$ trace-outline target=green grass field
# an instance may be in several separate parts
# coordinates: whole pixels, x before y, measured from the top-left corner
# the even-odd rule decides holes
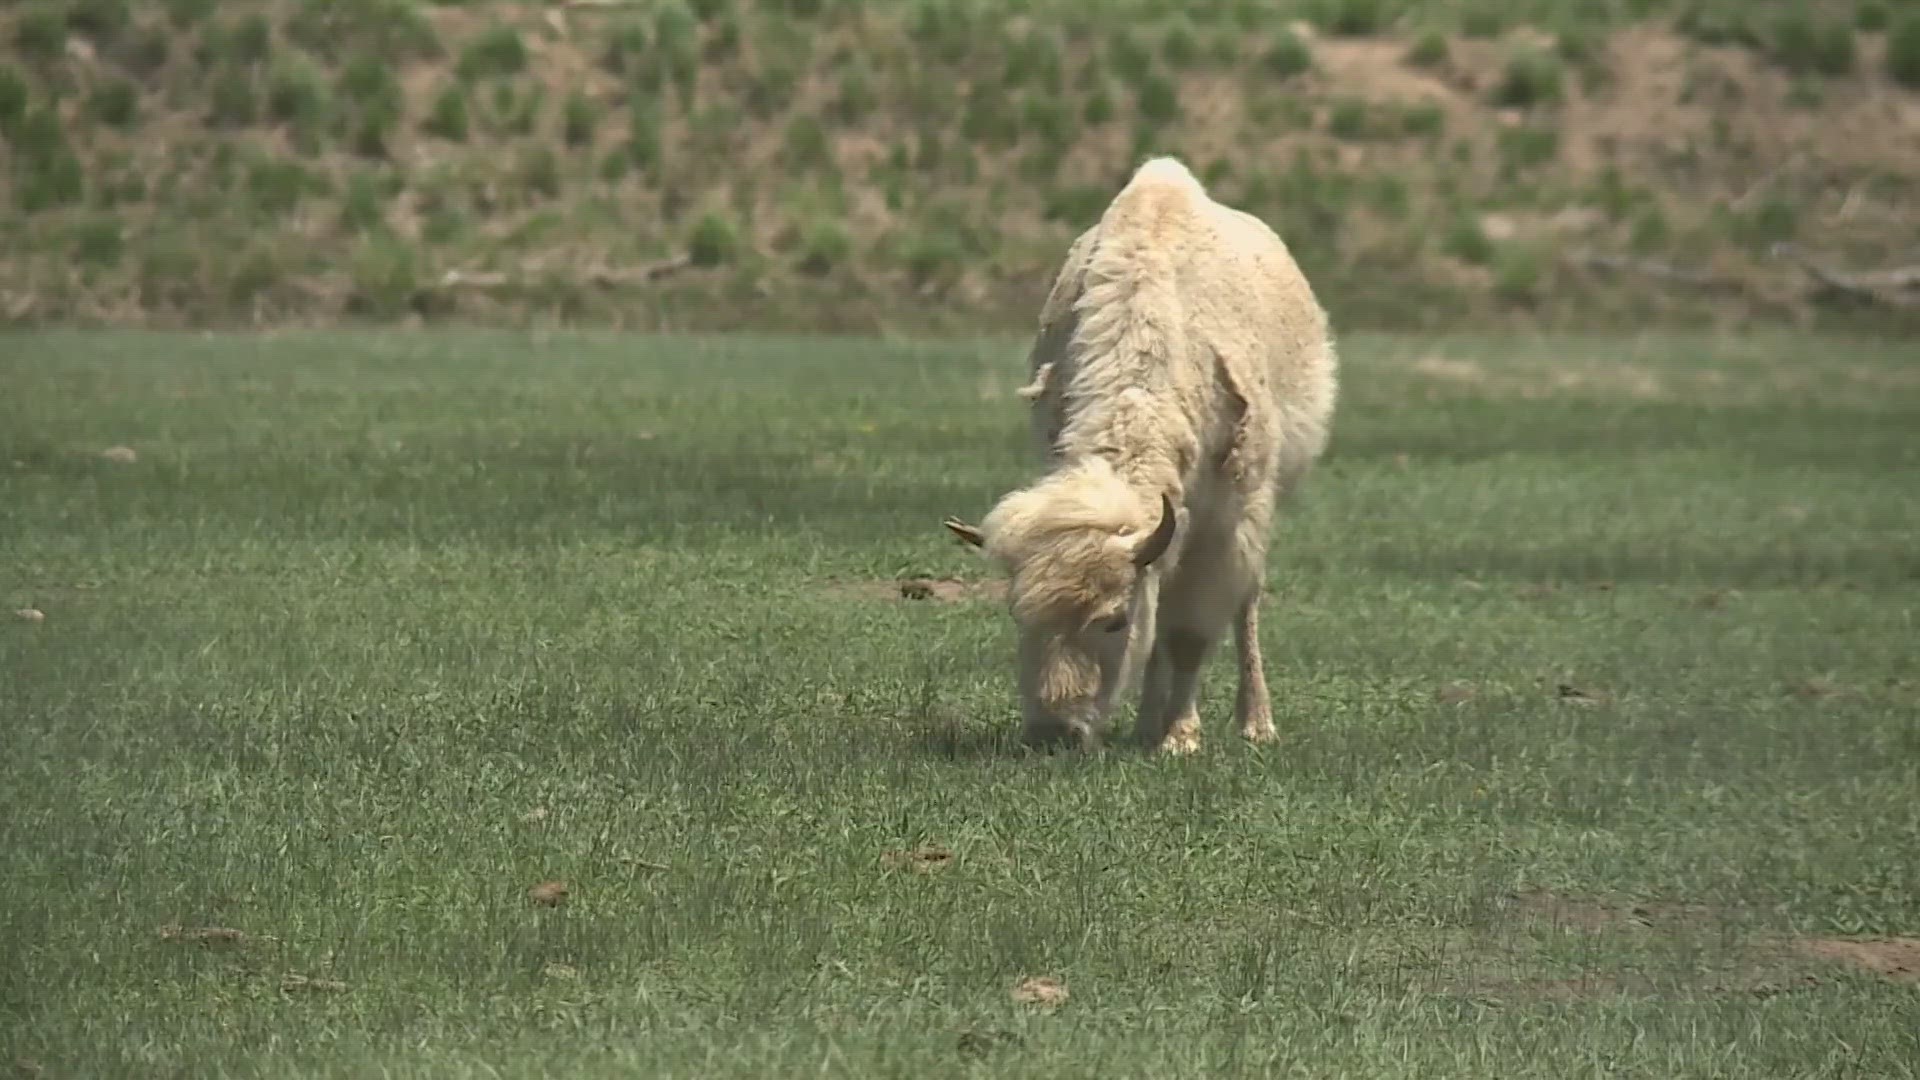
[[[1920,368],[1899,342],[1807,337],[1349,337],[1334,446],[1276,540],[1263,634],[1281,744],[1244,747],[1230,726],[1230,653],[1208,672],[1206,748],[1194,758],[1028,753],[1016,747],[1010,621],[984,590],[904,599],[900,578],[992,577],[938,522],[977,514],[1036,468],[1018,398],[1025,343],[396,333],[242,336],[39,333],[0,344],[0,601],[0,656],[0,1049],[22,1076],[781,1076],[1911,1077],[1920,1073],[1919,947],[1842,940],[1920,934],[1920,552]],[[1048,1008],[1013,998],[1024,978],[1057,979],[1070,996]],[[533,903],[530,886],[565,881],[564,904]]]

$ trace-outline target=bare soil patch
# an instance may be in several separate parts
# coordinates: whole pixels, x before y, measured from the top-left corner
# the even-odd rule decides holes
[[[1767,937],[1733,948],[1711,975],[1704,972],[1695,989],[1708,993],[1741,993],[1765,996],[1818,989],[1830,983],[1836,971],[1846,969],[1902,983],[1920,983],[1920,937],[1892,936],[1865,938]],[[1722,912],[1711,905],[1673,902],[1607,902],[1537,889],[1506,895],[1496,905],[1496,914],[1503,922],[1551,926],[1593,934],[1646,932],[1679,936],[1706,934]],[[1595,998],[1627,992],[1657,994],[1663,989],[1652,980],[1599,970],[1574,977],[1532,978],[1521,975],[1468,976],[1450,981],[1452,992],[1498,999],[1569,1001]]]
[[[1795,950],[1807,956],[1841,963],[1900,982],[1920,983],[1920,937],[1883,937],[1863,939],[1811,938],[1794,941]]]
[[[1057,1008],[1068,1000],[1069,993],[1064,983],[1053,977],[1038,976],[1025,978],[1012,989],[1011,996],[1018,1003],[1048,1010]]]
[[[916,873],[931,873],[952,864],[955,855],[947,849],[933,845],[923,845],[912,850],[887,852],[882,857],[883,865],[893,868],[909,870]]]
[[[244,947],[257,944],[279,944],[279,939],[270,935],[256,934],[229,927],[184,927],[177,924],[168,924],[159,928],[158,934],[161,940],[196,944],[209,948],[232,947]]]
[[[1484,366],[1477,361],[1454,358],[1433,354],[1417,357],[1411,364],[1412,369],[1420,374],[1455,382],[1478,384],[1486,381],[1488,374]]]
[[[1456,992],[1475,998],[1496,1002],[1508,1000],[1574,1002],[1616,995],[1631,988],[1622,981],[1601,974],[1569,978],[1491,978],[1467,980],[1453,987]]]
[[[1566,683],[1559,683],[1556,688],[1556,700],[1564,704],[1583,706],[1594,706],[1607,704],[1612,701],[1612,696],[1604,690],[1585,688]]]
[[[1632,928],[1683,929],[1698,927],[1711,919],[1716,910],[1707,905],[1664,902],[1638,903],[1612,903],[1567,896],[1540,888],[1512,894],[1502,899],[1497,909],[1503,916],[1527,922],[1592,931],[1615,930]]]

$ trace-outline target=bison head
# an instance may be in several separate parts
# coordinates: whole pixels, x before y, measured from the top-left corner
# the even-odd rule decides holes
[[[943,522],[949,531],[1003,565],[1010,575],[1009,604],[1019,635],[1019,683],[1026,736],[1030,742],[1096,739],[1114,694],[1137,659],[1137,648],[1151,645],[1154,598],[1147,586],[1150,568],[1170,549],[1179,523],[1174,503],[1165,493],[1149,503],[1097,459],[1097,464],[1064,471],[1001,500],[979,528],[952,517]]]

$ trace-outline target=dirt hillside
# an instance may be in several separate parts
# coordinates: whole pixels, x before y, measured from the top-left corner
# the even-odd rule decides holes
[[[1199,8],[1151,0],[1094,7],[1042,0],[793,0],[543,4],[417,3],[412,0],[29,0],[0,12],[1,204],[0,321],[215,327],[410,320],[839,329],[1028,327],[1063,248],[1146,153],[1182,155],[1220,196],[1266,218],[1291,243],[1341,325],[1749,323],[1780,320],[1915,325],[1920,265],[1920,9],[1877,3],[1574,3],[1548,26],[1504,12],[1556,11],[1555,4],[1244,0]]]

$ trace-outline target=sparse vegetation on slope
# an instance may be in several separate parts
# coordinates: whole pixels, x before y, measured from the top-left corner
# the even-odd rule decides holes
[[[1497,0],[1415,5],[1404,0],[1245,0],[1196,10],[1162,0],[1124,0],[1098,18],[1059,0],[899,3],[650,0],[606,7],[378,0],[168,1],[34,0],[0,13],[0,136],[6,143],[0,319],[161,324],[324,321],[354,314],[726,325],[1026,324],[1057,258],[1144,154],[1179,153],[1224,197],[1266,218],[1286,237],[1347,326],[1505,317],[1545,320],[1800,316],[1816,311],[1805,270],[1773,255],[1776,242],[1795,241],[1836,267],[1910,262],[1920,226],[1920,20],[1884,2],[1648,0],[1604,6]],[[591,282],[671,260],[688,269],[621,292]],[[1527,289],[1502,288],[1499,267],[1525,265]],[[1470,219],[1494,251],[1462,239]]]

